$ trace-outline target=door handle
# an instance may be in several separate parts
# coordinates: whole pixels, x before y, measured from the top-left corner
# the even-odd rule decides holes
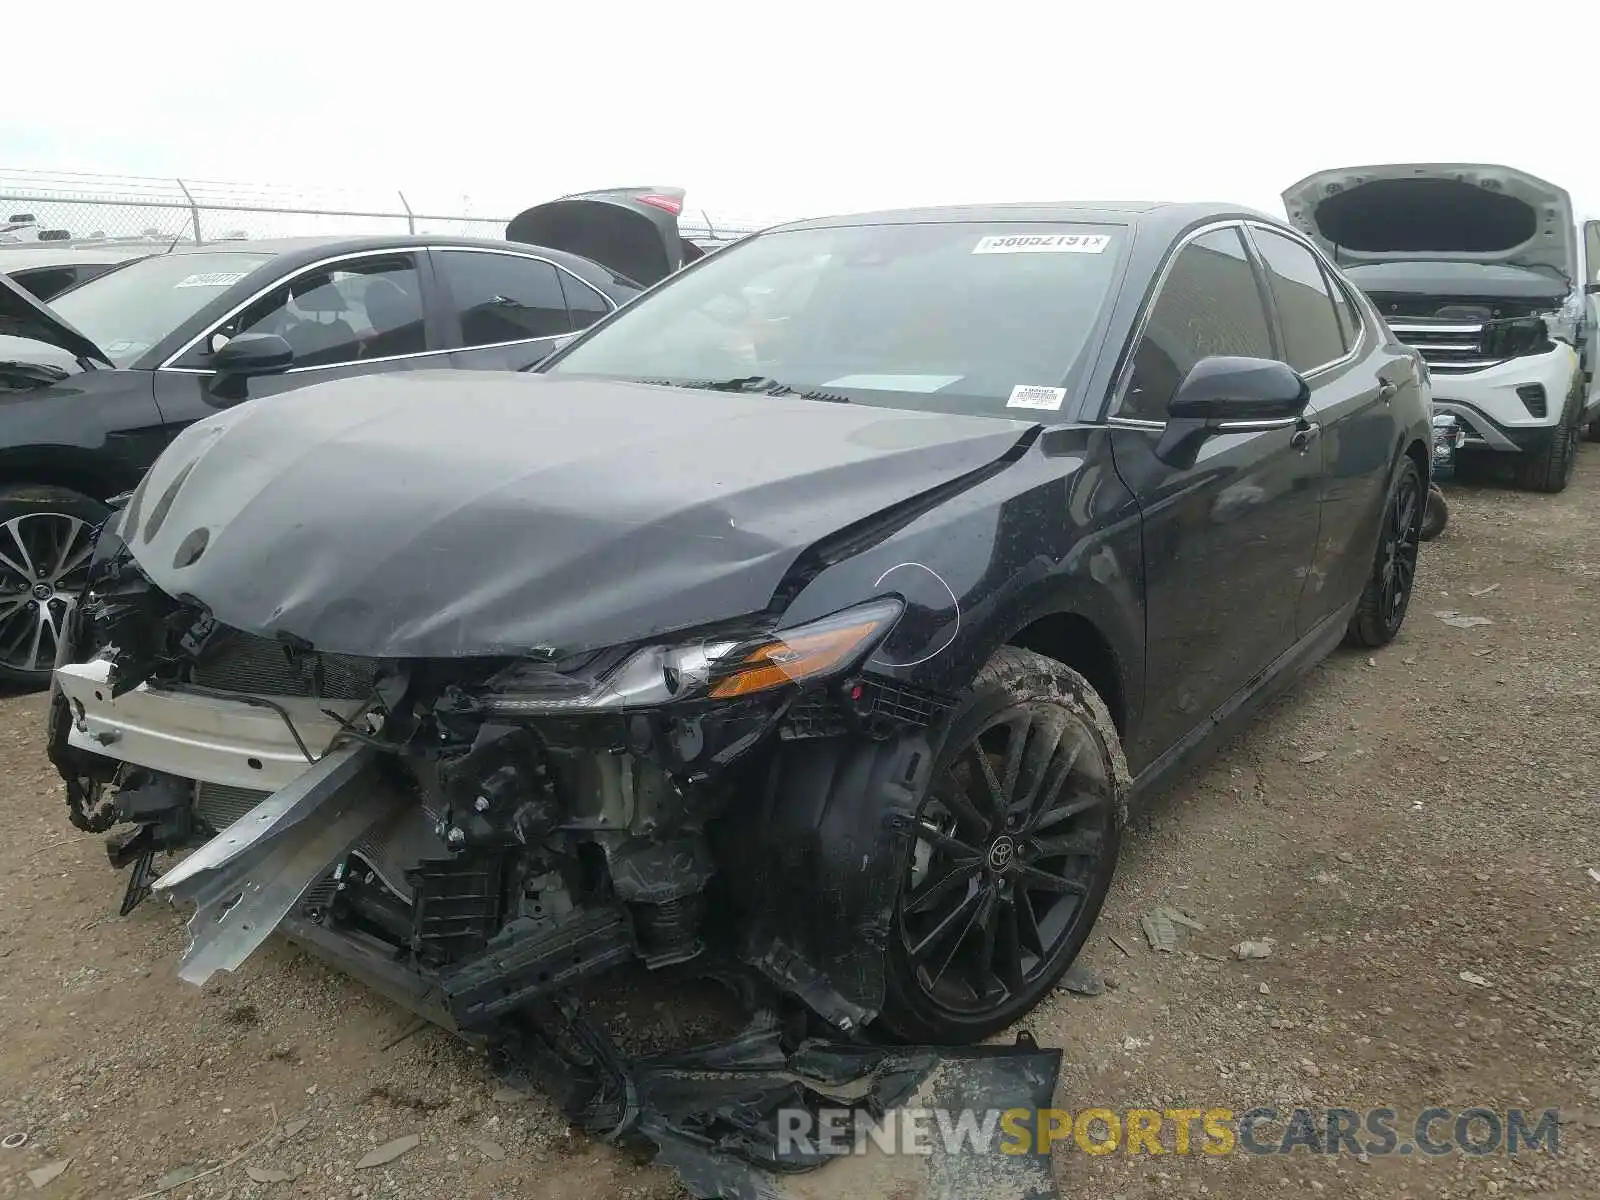
[[[1320,434],[1321,430],[1320,424],[1310,423],[1296,429],[1291,438],[1291,447],[1302,453],[1307,452]]]
[[[1399,385],[1393,381],[1383,380],[1379,390],[1379,400],[1385,404],[1391,404],[1399,391]]]

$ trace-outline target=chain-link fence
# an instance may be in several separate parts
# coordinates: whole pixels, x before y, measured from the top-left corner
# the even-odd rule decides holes
[[[477,214],[468,195],[446,203],[433,196],[425,201],[402,191],[321,189],[298,186],[225,183],[193,180],[0,169],[0,241],[129,239],[203,242],[295,236],[424,233],[503,238],[509,215]],[[679,219],[684,236],[722,241],[759,228],[762,222],[713,219],[704,211],[686,210]]]

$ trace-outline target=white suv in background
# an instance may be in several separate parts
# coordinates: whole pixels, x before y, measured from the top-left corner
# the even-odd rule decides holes
[[[1525,488],[1558,493],[1568,484],[1580,431],[1600,416],[1600,399],[1592,380],[1595,326],[1581,264],[1572,205],[1566,190],[1515,169],[1489,164],[1397,164],[1333,169],[1310,175],[1282,193],[1289,221],[1316,240],[1374,302],[1397,337],[1420,352],[1431,371],[1436,412],[1457,416],[1468,435],[1461,453],[1496,451],[1517,455],[1516,482]]]

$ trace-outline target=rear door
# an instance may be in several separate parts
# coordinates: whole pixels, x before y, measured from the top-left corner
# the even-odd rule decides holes
[[[252,378],[244,383],[244,399],[256,399],[333,378],[372,373],[448,366],[448,354],[442,331],[428,315],[431,286],[425,252],[388,250],[364,252],[297,269],[212,325],[156,372],[156,397],[172,435],[186,425],[239,402],[237,397],[221,394],[210,357],[226,340],[243,333],[274,333],[284,337],[296,351],[295,364],[287,373]]]
[[[1267,670],[1296,641],[1296,602],[1316,547],[1320,456],[1308,450],[1296,420],[1239,423],[1204,442],[1196,463],[1188,469],[1173,468],[1154,456],[1171,400],[1185,374],[1201,359],[1218,354],[1279,358],[1264,287],[1237,222],[1195,233],[1178,249],[1150,304],[1109,422],[1117,472],[1141,505],[1147,630],[1146,695],[1143,743],[1129,757],[1145,762],[1171,748]]]
[[[1319,541],[1299,601],[1296,629],[1301,637],[1359,593],[1371,571],[1373,551],[1397,449],[1393,405],[1403,389],[1419,387],[1410,357],[1383,354],[1375,336],[1367,334],[1362,312],[1344,284],[1307,242],[1264,224],[1252,224],[1248,231],[1265,269],[1280,331],[1284,360],[1305,377],[1312,390],[1304,421],[1314,444],[1307,451],[1321,464]]]
[[[551,354],[557,340],[589,326],[613,308],[609,300],[577,275],[536,254],[472,247],[436,248],[430,252],[440,294],[440,305],[453,365],[473,369],[520,370]]]

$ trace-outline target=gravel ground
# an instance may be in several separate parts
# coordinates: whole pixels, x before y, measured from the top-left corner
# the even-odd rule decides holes
[[[1390,1106],[1407,1120],[1426,1107],[1563,1108],[1559,1156],[1227,1156],[1058,1153],[1062,1195],[1121,1198],[1205,1195],[1235,1200],[1300,1193],[1330,1197],[1596,1196],[1600,1177],[1600,879],[1600,770],[1600,446],[1585,445],[1573,487],[1554,498],[1483,484],[1452,488],[1452,526],[1425,550],[1419,591],[1400,642],[1374,656],[1339,652],[1254,726],[1137,820],[1110,903],[1083,961],[1111,985],[1095,998],[1059,992],[1025,1023],[1042,1042],[1066,1049],[1059,1102],[1068,1108]],[[679,1197],[671,1177],[574,1135],[544,1103],[505,1096],[475,1054],[281,943],[199,991],[180,984],[172,970],[185,942],[182,914],[153,902],[123,921],[114,916],[124,879],[107,870],[98,838],[74,836],[41,749],[42,700],[0,700],[0,802],[13,816],[0,856],[0,1135],[26,1133],[25,1146],[0,1150],[0,1197],[191,1197]],[[1171,954],[1150,951],[1139,918],[1163,904],[1197,919]],[[415,1135],[418,1145],[386,1165],[357,1169],[370,1150]],[[1238,962],[1229,949],[1243,939],[1271,939],[1270,958]],[[27,1173],[66,1158],[66,1169],[38,1189]],[[1488,618],[1489,624],[1452,627],[1438,613]]]

